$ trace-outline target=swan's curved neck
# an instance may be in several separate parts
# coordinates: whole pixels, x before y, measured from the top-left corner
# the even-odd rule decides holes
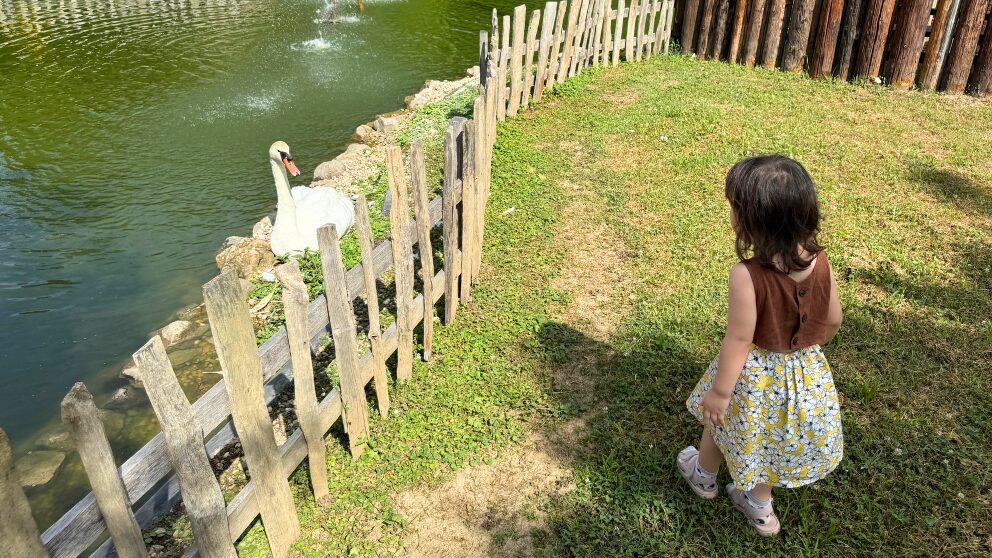
[[[284,219],[288,222],[295,223],[296,217],[296,207],[292,195],[288,179],[287,172],[283,166],[275,161],[270,160],[274,180],[276,185],[277,193],[277,220]]]

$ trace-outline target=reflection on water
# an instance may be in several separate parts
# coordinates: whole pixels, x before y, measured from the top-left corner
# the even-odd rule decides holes
[[[200,286],[216,272],[212,257],[225,236],[247,233],[252,223],[273,208],[275,198],[267,163],[267,147],[277,138],[291,143],[300,166],[310,169],[343,149],[356,125],[396,108],[427,79],[457,78],[475,60],[477,31],[488,25],[491,7],[506,11],[514,3],[461,0],[367,1],[365,13],[358,14],[353,2],[339,1],[332,19],[324,0],[0,0],[0,316],[4,323],[0,333],[0,425],[13,439],[19,455],[38,449],[69,450],[55,425],[61,399],[74,381],[83,380],[107,409],[106,422],[119,460],[147,441],[156,427],[140,390],[122,402],[109,402],[111,392],[127,384],[118,376],[125,359],[179,308],[200,300]],[[78,461],[70,455],[50,484],[27,491],[43,528],[86,491]],[[180,372],[191,396],[217,379],[188,369]]]

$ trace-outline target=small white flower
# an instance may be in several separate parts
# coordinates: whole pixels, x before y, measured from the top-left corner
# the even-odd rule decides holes
[[[900,448],[895,448],[894,453],[897,456],[901,456],[903,452],[904,451]]]
[[[268,271],[264,271],[259,274],[259,277],[265,281],[270,282],[275,282],[276,278],[272,272]]]

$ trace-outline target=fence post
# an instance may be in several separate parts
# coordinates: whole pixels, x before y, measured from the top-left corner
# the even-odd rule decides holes
[[[410,169],[416,219],[418,242],[422,275],[422,289],[424,305],[423,314],[423,358],[425,362],[430,361],[432,354],[434,303],[434,256],[430,233],[431,227],[431,221],[429,213],[429,205],[430,201],[427,186],[427,178],[424,157],[424,147],[422,141],[418,140],[412,145],[410,155]]]
[[[841,20],[843,14],[844,0],[825,0],[822,5],[818,27],[816,41],[809,65],[810,77],[817,78],[831,75]]]
[[[552,29],[557,13],[557,5],[554,1],[546,2],[544,10],[540,36],[538,62],[533,94],[533,98],[534,102],[540,101],[542,97],[548,72],[549,56],[551,49],[551,44],[554,34]]]
[[[356,215],[355,226],[361,252],[363,277],[365,289],[369,323],[368,332],[371,348],[374,385],[379,412],[381,416],[386,417],[390,406],[390,400],[388,390],[388,378],[386,368],[386,361],[387,357],[382,346],[382,336],[376,279],[374,272],[373,237],[368,210],[368,202],[364,195],[359,195],[355,203]]]
[[[536,86],[534,71],[534,58],[538,29],[540,25],[541,11],[539,8],[532,11],[530,23],[528,29],[525,50],[525,64],[523,72],[523,84],[521,106],[522,109],[526,109],[529,105],[531,95]]]
[[[710,58],[716,60],[721,59],[726,36],[727,26],[727,21],[729,14],[729,4],[730,0],[719,0],[719,4],[715,24],[714,38],[710,50]]]
[[[387,174],[392,200],[390,215],[391,241],[395,278],[397,314],[396,318],[397,338],[397,379],[401,381],[409,379],[412,375],[413,331],[414,324],[411,319],[414,287],[412,247],[408,238],[410,222],[408,189],[403,167],[402,152],[398,146],[392,146],[387,149]]]
[[[141,373],[145,389],[164,436],[171,464],[178,478],[185,507],[200,554],[206,558],[238,558],[231,537],[225,501],[205,450],[203,429],[177,379],[161,338],[156,335],[132,355]]]
[[[449,120],[444,139],[444,162],[442,204],[442,215],[445,280],[445,305],[444,324],[449,325],[453,322],[459,302],[458,283],[461,272],[461,264],[458,253],[459,233],[460,229],[459,218],[455,196],[460,184],[460,174],[462,155],[462,143],[461,136],[466,120],[460,116]]]
[[[487,67],[485,63],[488,58],[489,42],[489,37],[488,32],[484,30],[480,30],[479,35],[479,72],[480,86],[485,86],[488,80]]]
[[[475,243],[473,251],[474,258],[473,263],[472,280],[473,284],[480,273],[484,232],[485,209],[487,200],[488,185],[487,162],[487,153],[491,151],[488,146],[488,134],[486,128],[486,109],[484,99],[480,97],[476,102],[474,117],[476,124],[474,179],[476,212],[475,221]]]
[[[946,92],[953,94],[960,94],[964,92],[977,48],[984,17],[987,8],[988,0],[962,0],[966,2],[963,12],[959,18],[959,24],[956,31],[948,65],[946,81]]]
[[[243,448],[250,475],[255,486],[257,503],[272,553],[277,558],[284,558],[301,531],[286,476],[281,463],[271,421],[268,414],[263,394],[262,372],[255,340],[255,336],[243,290],[235,273],[229,271],[222,273],[203,286],[203,293],[211,331],[223,373],[233,421]]]
[[[624,50],[624,57],[625,61],[633,61],[633,51],[636,33],[635,26],[639,8],[638,0],[632,0],[628,12],[626,23],[626,32]],[[703,32],[701,28],[700,32],[701,36]]]
[[[79,454],[88,477],[100,511],[111,535],[120,558],[143,558],[147,556],[147,550],[143,541],[141,530],[133,514],[129,498],[119,473],[97,409],[90,394],[82,382],[75,384],[61,403],[61,415]]]
[[[852,67],[854,46],[858,35],[861,18],[864,8],[865,0],[849,0],[848,8],[845,14],[842,26],[839,50],[839,57],[836,67],[836,77],[841,80],[848,80],[850,76]]]
[[[735,0],[735,15],[732,29],[729,49],[728,54],[728,62],[733,63],[737,63],[739,59],[741,43],[742,43],[743,32],[748,1],[746,0]]]
[[[497,114],[498,120],[503,121],[506,117],[507,112],[508,92],[507,80],[508,76],[508,66],[511,54],[510,38],[511,34],[511,23],[510,16],[504,14],[503,19],[503,27],[502,42],[500,50],[499,80],[498,95],[499,96]]]
[[[918,84],[921,90],[934,90],[937,86],[951,40],[960,3],[960,0],[939,0],[936,9],[933,21],[930,39],[927,44],[925,58],[920,73]]]
[[[595,25],[593,38],[592,66],[597,67],[600,65],[600,57],[603,46],[604,24],[604,13],[610,9],[611,4],[611,0],[600,0],[594,19]]]
[[[870,0],[864,20],[860,42],[859,53],[856,62],[854,76],[860,78],[868,77],[873,78],[879,75],[882,57],[890,28],[891,20],[896,0]]]
[[[916,75],[925,36],[926,28],[930,13],[931,2],[927,0],[906,0],[901,7],[897,26],[898,38],[890,55],[892,59],[890,63],[891,73],[890,82],[893,88],[907,90],[913,83]]]
[[[551,49],[548,60],[548,67],[545,79],[544,89],[550,89],[556,81],[559,68],[559,54],[562,50],[563,38],[565,31],[564,27],[566,14],[568,7],[568,0],[560,0],[557,5],[551,45]]]
[[[786,41],[782,56],[781,69],[789,71],[802,71],[812,26],[812,19],[815,0],[795,0],[792,9]]]
[[[368,434],[368,405],[365,395],[365,385],[358,363],[355,320],[351,298],[348,293],[345,277],[345,271],[336,226],[332,224],[320,227],[317,231],[318,246],[320,250],[328,315],[334,345],[336,361],[340,380],[343,421],[353,459],[358,459],[364,451]],[[393,204],[406,201],[393,197]]]
[[[42,544],[28,501],[23,491],[14,468],[13,453],[6,433],[0,428],[0,509],[4,510],[4,520],[0,522],[0,540],[4,541],[5,549],[11,556],[27,558],[47,558],[49,554]]]
[[[475,143],[477,122],[470,120],[465,123],[463,137],[462,180],[462,200],[461,287],[460,292],[462,305],[471,301],[471,292],[472,274],[475,260],[476,220],[477,215],[476,200]]]
[[[675,11],[675,0],[666,0],[669,6],[667,14],[665,38],[665,45],[664,50],[665,54],[668,54],[670,50],[671,36],[673,28],[674,15]]]
[[[510,51],[510,94],[507,111],[509,117],[515,116],[519,110],[521,97],[522,83],[522,62],[524,46],[526,6],[522,5],[515,7],[513,15],[512,44]]]
[[[768,17],[764,53],[761,65],[768,69],[774,69],[777,61],[780,47],[785,14],[786,0],[771,0]]]
[[[581,0],[570,0],[569,4],[568,21],[564,37],[562,48],[562,53],[559,64],[556,78],[558,83],[563,83],[569,75],[573,45],[579,14]]]
[[[986,97],[992,90],[992,25],[987,25],[983,44],[981,48],[981,53],[977,61],[972,77],[969,92],[978,97]]]
[[[308,314],[309,296],[298,265],[294,260],[275,267],[274,274],[283,286],[282,300],[293,372],[295,409],[306,444],[311,481],[315,499],[318,502],[329,494],[326,466],[326,449],[323,438],[324,432],[320,425],[313,368],[309,340]]]
[[[625,0],[618,0],[617,14],[615,22],[615,27],[613,31],[613,38],[612,65],[618,65],[620,61],[620,54],[622,43],[622,36],[624,17],[626,8],[625,4]]]
[[[602,53],[602,64],[608,68],[611,64],[611,57],[613,49],[613,17],[612,0],[607,0],[606,3],[603,24]]]
[[[685,5],[682,19],[681,40],[681,49],[683,53],[690,53],[694,52],[694,40],[699,19],[699,10],[700,0],[685,0]],[[741,0],[742,2],[747,0]]]
[[[752,0],[752,7],[751,16],[745,39],[744,48],[744,63],[748,68],[756,66],[758,48],[764,19],[766,4],[766,0]]]

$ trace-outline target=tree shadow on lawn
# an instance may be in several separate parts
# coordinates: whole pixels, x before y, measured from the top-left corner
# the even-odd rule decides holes
[[[938,168],[930,161],[915,161],[910,163],[907,170],[909,180],[917,184],[920,190],[934,195],[941,200],[969,213],[977,213],[992,214],[992,188],[986,185],[982,185],[971,179],[955,171]]]
[[[557,418],[545,434],[576,474],[574,491],[549,497],[547,531],[536,539],[543,554],[585,556],[712,555],[811,555],[838,554],[957,555],[992,551],[989,523],[992,497],[992,431],[990,370],[976,370],[990,350],[989,340],[978,344],[979,354],[968,353],[961,328],[919,315],[901,316],[862,304],[848,308],[844,335],[826,348],[843,401],[846,456],[839,469],[824,480],[803,488],[775,491],[776,505],[784,530],[777,540],[760,539],[723,495],[712,501],[700,500],[689,491],[674,466],[675,456],[685,445],[697,445],[700,428],[683,403],[710,360],[693,344],[672,334],[693,326],[718,337],[716,324],[682,324],[663,327],[651,323],[611,344],[597,341],[564,324],[550,321],[538,331],[538,345],[553,379],[551,391]],[[917,284],[904,286],[928,299],[942,287]],[[720,475],[721,486],[731,481],[725,470]],[[973,253],[988,254],[986,245]]]

